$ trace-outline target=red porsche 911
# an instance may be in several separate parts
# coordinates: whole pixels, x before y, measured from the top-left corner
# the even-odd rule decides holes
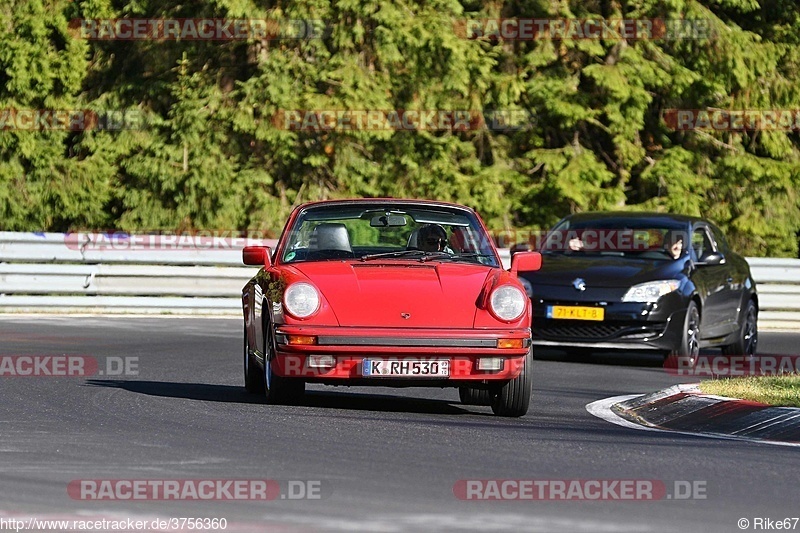
[[[246,247],[243,251],[244,264],[262,267],[243,289],[245,388],[252,393],[265,394],[269,403],[294,403],[301,399],[307,383],[350,385],[457,387],[463,404],[490,405],[495,415],[520,417],[528,411],[531,394],[531,303],[517,277],[517,272],[539,270],[542,258],[538,252],[515,253],[510,272],[503,269],[495,247],[478,215],[468,207],[432,201],[385,199],[360,199],[309,203],[294,209],[274,251],[266,247]]]

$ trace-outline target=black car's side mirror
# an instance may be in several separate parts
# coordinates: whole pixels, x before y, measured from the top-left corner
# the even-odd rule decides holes
[[[711,252],[703,255],[697,263],[696,262],[697,266],[712,266],[725,264],[726,260],[723,254],[719,252]]]

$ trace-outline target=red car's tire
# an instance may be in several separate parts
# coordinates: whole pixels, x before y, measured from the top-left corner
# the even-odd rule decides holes
[[[486,389],[481,389],[465,386],[458,387],[460,402],[465,405],[470,405],[489,406],[492,402],[491,392]]]
[[[510,417],[520,417],[526,414],[528,410],[532,393],[532,363],[533,357],[531,348],[525,357],[522,370],[518,377],[507,382],[498,389],[492,400],[491,406],[494,413],[499,416]]]
[[[246,326],[244,327],[244,348],[243,352],[244,366],[244,383],[246,391],[253,394],[263,394],[264,388],[263,375],[248,347],[248,338]]]
[[[272,371],[272,349],[273,345],[270,338],[265,333],[264,351],[265,349],[265,359],[263,375],[263,389],[268,403],[280,405],[293,405],[301,402],[305,392],[305,383],[303,379],[297,378],[291,378],[275,375]],[[265,331],[269,331],[270,327],[265,327]]]

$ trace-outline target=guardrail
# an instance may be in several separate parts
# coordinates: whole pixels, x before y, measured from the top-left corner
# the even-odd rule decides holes
[[[98,240],[89,234],[31,233],[0,232],[0,312],[11,313],[25,312],[175,314],[240,315],[240,290],[257,269],[241,266],[241,248],[249,242],[244,238],[175,239],[165,236],[127,236],[115,233],[113,240]],[[747,258],[759,288],[760,308],[759,327],[800,328],[800,259]],[[501,249],[500,253],[506,268],[510,262],[509,249]],[[249,243],[275,246],[275,240],[256,241]]]
[[[240,315],[241,309],[240,290],[256,272],[257,268],[241,266],[241,249],[246,244],[276,245],[275,240],[251,240],[236,237],[186,236],[179,238],[161,235],[26,233],[0,232],[0,312],[118,313],[167,314]]]
[[[788,328],[796,329],[800,327],[800,259],[751,258],[747,258],[753,277],[756,281],[759,295],[759,327]]]

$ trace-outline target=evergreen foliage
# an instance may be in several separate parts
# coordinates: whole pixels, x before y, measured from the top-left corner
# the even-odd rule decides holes
[[[491,229],[545,228],[570,212],[613,209],[665,211],[710,217],[724,229],[735,249],[752,256],[797,256],[800,221],[800,131],[673,131],[662,118],[667,109],[800,109],[800,4],[793,0],[510,0],[500,3],[471,0],[307,0],[287,3],[235,0],[0,0],[0,113],[22,109],[83,109],[137,113],[146,119],[140,128],[116,130],[0,130],[0,229],[22,231],[93,229],[155,230],[230,229],[279,232],[291,207],[306,200],[357,196],[424,197],[463,203],[478,209]],[[269,19],[284,25],[293,20],[320,20],[326,27],[319,39],[181,40],[84,40],[70,20],[122,18],[180,18]],[[295,110],[372,110],[517,110],[531,114],[526,128],[464,131],[290,131],[280,126],[280,112]],[[464,20],[495,18],[704,20],[709,38],[571,40],[567,39],[506,40],[492,38],[466,39],[458,27]]]

